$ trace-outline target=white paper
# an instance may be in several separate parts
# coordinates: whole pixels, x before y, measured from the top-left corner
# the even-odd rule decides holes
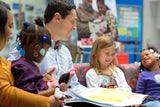
[[[128,92],[126,92],[116,89],[99,88],[86,88],[88,89],[84,90],[79,93],[72,91],[73,93],[83,101],[91,103],[102,106],[114,106],[118,107],[127,106],[138,104],[142,104],[143,100],[148,96],[146,95],[140,94]]]
[[[104,22],[92,23],[94,22],[89,22],[89,29],[91,33],[101,32],[102,29],[106,29],[107,28],[107,24],[106,21],[102,21]]]

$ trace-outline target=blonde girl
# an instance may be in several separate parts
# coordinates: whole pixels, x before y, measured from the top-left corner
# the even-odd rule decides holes
[[[115,42],[111,37],[107,36],[102,36],[98,38],[97,38],[93,45],[91,53],[90,62],[90,68],[86,74],[86,77],[87,87],[95,87],[112,88],[118,88],[118,89],[126,91],[131,92],[131,89],[127,83],[124,75],[122,71],[117,67],[116,66],[114,60],[115,62],[115,53],[116,47]]]

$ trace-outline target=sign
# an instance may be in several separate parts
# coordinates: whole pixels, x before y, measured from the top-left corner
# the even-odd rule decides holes
[[[123,5],[118,5],[117,8],[118,17],[117,18],[118,22],[118,26],[119,36],[124,38],[139,39],[141,34],[141,16],[142,18],[141,14],[142,16],[141,11],[141,7],[139,6]]]

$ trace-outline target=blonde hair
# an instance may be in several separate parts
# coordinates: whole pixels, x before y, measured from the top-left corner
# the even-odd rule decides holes
[[[90,59],[90,67],[95,69],[96,73],[99,74],[100,74],[100,64],[98,60],[98,56],[96,55],[97,53],[98,52],[102,49],[115,45],[113,46],[116,46],[115,42],[111,37],[107,36],[100,36],[102,37],[98,37],[95,41],[92,47],[92,49]],[[113,60],[110,65],[110,66],[114,71],[115,69],[115,67],[114,60]]]

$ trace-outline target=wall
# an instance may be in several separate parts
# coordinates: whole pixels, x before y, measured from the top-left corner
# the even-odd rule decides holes
[[[160,50],[160,41],[159,43],[160,37],[160,26],[159,28],[160,24],[160,0],[143,0],[145,1],[144,4],[144,22],[143,33],[144,31],[143,36],[143,48],[147,48],[145,47],[152,45],[158,47]]]
[[[13,26],[13,34],[11,36],[10,40],[7,44],[6,46],[0,54],[1,55],[5,57],[7,57],[9,50],[14,43],[15,43],[16,35],[20,30],[21,26],[22,28],[22,23],[25,21],[29,21],[33,22],[36,17],[39,16],[43,16],[44,10],[46,6],[46,0],[2,0],[9,4],[12,10],[13,16],[14,16],[13,23],[14,23]]]
[[[139,61],[140,51],[142,48],[143,26],[143,1],[145,0],[116,0],[117,8],[117,13],[118,17],[117,18],[119,34],[119,42],[120,40],[123,44],[124,48],[124,52],[128,54],[129,56],[129,63],[134,63],[135,61]]]

